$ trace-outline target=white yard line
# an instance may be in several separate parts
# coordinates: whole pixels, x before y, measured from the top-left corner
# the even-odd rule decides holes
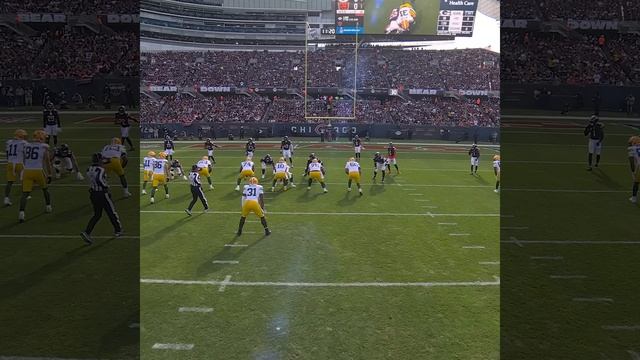
[[[640,325],[604,325],[603,324],[602,329],[607,330],[626,331],[636,331],[640,330]]]
[[[430,200],[426,199],[414,199],[414,201],[419,202],[430,202]]]
[[[225,244],[224,247],[248,247],[248,245],[246,244]]]
[[[437,224],[439,225],[450,226],[454,226],[458,224],[456,223],[449,223],[441,222]]]
[[[236,281],[198,280],[149,279],[143,279],[139,280],[144,284],[179,285],[202,285],[219,286],[223,285],[228,286],[265,287],[341,287],[345,288],[356,287],[458,287],[481,286],[496,286],[500,285],[500,281],[498,277],[493,281],[469,281],[429,282],[347,282],[343,283],[335,282],[258,282]]]
[[[231,275],[227,275],[221,284],[218,290],[220,292],[224,292],[226,287],[229,283],[232,277]]]
[[[78,234],[67,235],[53,234],[27,234],[5,235],[7,234],[0,235],[0,238],[64,238],[81,239],[79,232]],[[96,239],[108,239],[115,238],[115,235],[109,236],[102,236],[92,235],[91,238]],[[131,239],[139,239],[139,236],[121,236],[118,238]]]
[[[500,262],[498,261],[493,261],[489,262],[479,262],[480,265],[500,265]]]
[[[583,275],[550,275],[549,278],[554,279],[584,279],[588,277],[584,275]]]
[[[462,246],[463,249],[485,249],[485,247],[483,246]]]
[[[213,311],[213,308],[203,307],[181,307],[177,310],[180,312],[189,312],[204,313],[208,313]]]
[[[531,256],[530,259],[535,260],[562,260],[565,258],[561,256]]]
[[[157,343],[152,346],[152,349],[161,350],[191,350],[194,348],[194,344],[169,343]]]
[[[500,191],[519,192],[538,192],[561,193],[627,193],[629,190],[592,190],[586,189],[582,190],[578,189],[533,189],[519,188],[521,189],[509,188],[505,188]]]
[[[308,215],[312,216],[323,215],[348,216],[415,216],[422,217],[420,216],[443,217],[500,217],[500,214],[482,213],[469,213],[465,214],[449,213],[441,213],[443,214],[435,213],[434,214],[428,213],[392,213],[384,212],[386,213],[363,212],[269,212],[268,215]],[[170,213],[183,214],[185,210],[141,210],[140,213],[144,213],[163,214]],[[239,211],[210,211],[205,214],[233,214],[237,215]]]
[[[510,243],[519,244],[519,246],[523,246],[520,244],[544,244],[567,245],[640,245],[640,241],[615,241],[605,240],[601,241],[579,240],[556,241],[552,240],[522,240],[512,239],[508,241],[501,241],[501,243]]]
[[[449,236],[469,236],[472,234],[466,233],[450,233]]]
[[[239,262],[240,261],[230,260],[213,260],[212,263],[215,264],[238,264]]]
[[[614,300],[610,298],[605,298],[591,297],[593,298],[585,297],[574,297],[572,300],[572,301],[577,302],[599,302],[610,303],[614,302]]]
[[[410,194],[407,195],[411,196],[422,196],[425,194],[417,193],[414,193]]]
[[[425,205],[420,207],[425,208],[435,209],[438,208],[437,206],[429,205]]]

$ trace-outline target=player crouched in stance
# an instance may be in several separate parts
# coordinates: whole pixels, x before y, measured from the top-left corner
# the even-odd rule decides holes
[[[275,174],[276,170],[275,164],[270,154],[267,154],[260,160],[261,164],[261,178],[264,179],[265,177],[267,166],[270,165],[272,169],[272,174]]]
[[[476,144],[473,144],[471,148],[470,150],[469,148],[468,155],[470,156],[471,160],[471,170],[470,174],[473,175],[477,175],[477,173],[479,162],[480,153],[479,149]]]
[[[264,191],[257,178],[255,177],[250,177],[248,185],[245,185],[242,194],[242,210],[237,235],[240,236],[247,217],[250,213],[256,214],[260,219],[262,225],[263,225],[266,237],[272,233],[269,230],[265,216],[264,207],[264,199],[263,195]]]
[[[307,190],[311,190],[311,185],[314,180],[320,183],[324,193],[327,193],[328,191],[324,180],[325,170],[322,164],[317,158],[311,160],[308,166],[307,172],[309,176]]]
[[[129,192],[124,170],[128,161],[125,147],[121,144],[121,140],[118,138],[113,138],[110,145],[106,145],[103,149],[101,153],[104,163],[104,167],[107,172],[114,172],[119,177],[123,190],[123,195],[128,198],[132,194]]]
[[[373,159],[374,163],[374,171],[373,180],[375,181],[379,170],[382,174],[381,183],[385,184],[384,183],[386,172],[387,165],[387,161],[383,158],[380,152],[376,152]]]
[[[493,168],[496,179],[496,182],[494,192],[498,193],[500,190],[500,184],[501,164],[501,159],[500,155],[494,155],[493,160]]]
[[[92,164],[87,170],[86,174],[90,184],[90,200],[92,204],[94,212],[93,216],[89,221],[85,229],[80,235],[83,240],[90,246],[93,242],[91,234],[95,226],[102,216],[103,209],[106,212],[113,227],[116,238],[122,235],[122,227],[109,191],[109,187],[106,178],[106,172],[102,164],[102,157],[100,153],[96,153],[92,155]]]
[[[25,144],[23,149],[24,159],[24,169],[22,172],[22,187],[23,193],[20,201],[19,220],[21,223],[25,221],[25,213],[27,200],[33,189],[33,183],[37,184],[43,191],[45,202],[45,211],[48,213],[52,212],[51,199],[48,189],[48,185],[51,181],[52,166],[50,161],[49,146],[45,143],[47,134],[42,130],[36,130],[33,134],[33,140]]]
[[[78,164],[76,158],[71,150],[67,144],[62,144],[61,146],[54,148],[53,167],[55,172],[55,176],[57,179],[61,177],[61,169],[63,165],[65,169],[68,173],[76,172],[76,180],[82,180],[84,179],[79,170]]]
[[[189,205],[185,212],[190,216],[192,215],[192,211],[193,207],[199,198],[202,203],[204,207],[204,212],[207,212],[209,208],[208,206],[208,202],[202,190],[200,175],[201,168],[197,165],[193,165],[190,173],[188,178],[190,183],[190,187],[192,196],[192,200]]]
[[[212,183],[211,172],[212,174],[212,164],[208,156],[203,156],[198,162],[197,164],[196,164],[199,169],[199,175],[202,177],[208,178],[207,179],[209,185],[209,189],[214,189],[214,187]]]
[[[4,205],[9,206],[13,204],[10,199],[10,195],[13,184],[18,178],[22,172],[24,159],[24,145],[28,143],[27,140],[28,134],[24,129],[19,129],[14,132],[14,138],[7,141],[6,146],[7,164],[6,171],[7,169],[6,177],[7,183],[5,189]]]
[[[170,166],[170,180],[174,179],[176,175],[181,176],[184,180],[188,180],[187,176],[183,170],[179,160],[175,159],[171,161]]]
[[[584,135],[589,137],[588,148],[588,166],[587,170],[592,171],[593,156],[594,152],[596,154],[596,158],[595,167],[598,167],[600,161],[602,148],[602,143],[604,136],[603,125],[599,123],[599,119],[597,115],[593,115],[590,120],[589,124],[585,127],[584,131]]]
[[[386,34],[396,33],[397,34],[405,33],[410,31],[412,26],[414,25],[417,14],[413,7],[412,3],[408,2],[403,2],[399,8],[394,8],[391,13],[389,17],[389,23],[385,30]]]
[[[250,157],[247,157],[245,161],[241,162],[240,170],[240,173],[237,180],[237,185],[235,189],[235,191],[239,191],[240,189],[240,183],[244,180],[253,177],[255,172],[254,163],[252,162]]]
[[[348,160],[345,166],[345,172],[348,176],[348,187],[347,191],[351,191],[352,180],[356,182],[360,196],[364,195],[363,194],[360,182],[361,174],[361,168],[359,163],[353,157]]]
[[[167,159],[167,154],[164,152],[160,152],[158,158],[154,159],[153,165],[152,188],[150,196],[150,202],[152,205],[155,201],[155,194],[157,190],[159,185],[163,185],[165,192],[165,198],[168,199],[169,197],[169,189],[167,184],[169,176],[169,164]]]
[[[149,151],[143,160],[143,176],[142,193],[143,195],[147,194],[146,189],[147,183],[152,180],[153,174],[153,164],[157,154],[153,151]]]
[[[275,191],[275,187],[280,180],[283,184],[283,188],[286,192],[289,182],[292,181],[292,176],[290,172],[290,168],[286,161],[284,157],[281,157],[278,162],[275,166],[275,172],[272,184],[271,192]],[[295,184],[292,183],[291,186],[295,188]]]
[[[632,195],[628,200],[635,204],[638,202],[638,193],[640,182],[640,136],[634,136],[629,139],[629,156],[632,174]]]

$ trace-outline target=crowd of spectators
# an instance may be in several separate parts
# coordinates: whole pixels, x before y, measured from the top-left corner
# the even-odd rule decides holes
[[[44,31],[34,37],[27,37],[5,30],[0,33],[0,37],[2,41],[2,52],[0,56],[0,79],[56,79],[63,78],[88,79],[100,75],[110,74],[129,77],[138,76],[139,72],[139,40],[136,31],[121,31],[109,33],[95,33],[87,29],[76,27],[63,27],[57,29]]]
[[[311,117],[344,117],[343,122],[349,121],[367,123],[386,123],[410,125],[458,126],[469,127],[474,126],[499,127],[499,99],[478,99],[431,97],[404,99],[395,98],[375,99],[361,99],[356,101],[355,112],[355,119],[347,119],[354,116],[354,104],[352,99],[340,99],[329,102],[322,98],[309,100],[306,105],[302,98],[269,98],[256,96],[232,95],[213,97],[198,97],[188,94],[176,94],[163,97],[159,100],[143,97],[141,107],[141,123],[146,124],[159,124],[180,123],[185,125],[209,123],[232,122],[249,123],[253,122],[276,123],[292,123],[313,122],[313,119],[305,119],[305,115]]]
[[[596,19],[605,20],[621,20],[634,21],[640,19],[640,2],[633,0],[613,0],[609,1],[601,0],[592,1],[574,0],[565,0],[561,1],[551,0],[542,1],[526,0],[516,1],[501,2],[501,14],[502,18],[511,19],[539,19],[550,20],[559,19],[592,20]]]
[[[136,0],[79,0],[75,1],[59,0],[3,0],[0,4],[0,12],[7,14],[24,13],[62,13],[78,15],[85,14],[134,14],[139,12],[140,3]]]
[[[313,51],[307,54],[307,78],[311,87],[353,87],[356,81],[359,88],[378,88],[401,87],[407,88],[454,89],[499,89],[499,54],[480,49],[436,51],[369,48],[359,51],[356,65],[354,48],[336,47]],[[305,52],[243,51],[220,51],[216,52],[165,52],[144,54],[141,61],[142,77],[145,84],[191,86],[196,85],[250,87],[274,87],[303,88],[305,75]]]
[[[503,81],[527,83],[534,82],[549,82],[557,84],[570,84],[587,85],[591,84],[614,85],[620,86],[637,84],[639,74],[634,69],[640,56],[638,49],[629,47],[628,39],[623,37],[608,40],[604,35],[590,35],[573,33],[571,37],[550,33],[524,33],[502,32],[502,44],[511,50],[502,54],[501,72]]]

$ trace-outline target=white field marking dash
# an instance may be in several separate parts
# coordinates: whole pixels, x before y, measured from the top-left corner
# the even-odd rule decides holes
[[[208,313],[213,311],[213,308],[203,307],[181,307],[177,310],[180,312],[191,312],[204,313]]]
[[[138,323],[131,323],[129,326],[129,328],[133,328],[132,329],[136,328],[140,328],[140,324]]]
[[[614,300],[610,298],[599,298],[595,297],[591,298],[579,297],[574,297],[572,300],[572,301],[577,302],[599,302],[610,303],[614,302]]]
[[[583,275],[550,275],[550,278],[553,279],[584,279],[588,277],[584,275]]]
[[[512,227],[508,227],[507,226],[503,227],[500,227],[500,229],[505,230],[526,230],[530,228],[528,227],[523,227],[525,226],[519,227],[515,227],[517,226]]]
[[[449,236],[468,236],[472,234],[466,233],[450,233]]]
[[[457,225],[457,223],[440,222],[439,222],[438,225],[453,226]]]
[[[418,189],[403,188],[402,189],[402,190],[407,191],[415,191]]]
[[[161,350],[192,350],[195,346],[192,344],[169,343],[157,343],[152,346],[152,349]]]
[[[479,262],[480,265],[500,265],[500,262],[498,261],[492,261],[488,262]]]
[[[437,208],[437,206],[429,205],[423,205],[425,206],[420,206],[424,208],[429,208],[433,209]]]
[[[483,246],[462,246],[462,248],[467,249],[485,249],[485,247]]]
[[[231,275],[227,275],[221,284],[218,290],[220,292],[224,292],[226,287],[229,283],[232,277]]]
[[[459,287],[482,286],[495,286],[500,285],[500,281],[498,277],[493,281],[462,281],[458,282],[454,281],[444,282],[353,282],[347,283],[325,282],[254,282],[232,281],[227,282],[216,280],[183,280],[161,279],[143,279],[139,281],[144,284],[179,285],[201,285],[220,286],[224,284],[226,286],[266,287],[319,287],[323,288],[330,287],[342,287],[346,288],[351,287]]]
[[[602,326],[602,329],[607,330],[626,331],[636,331],[640,330],[640,325],[606,325]]]
[[[239,262],[240,261],[232,260],[213,260],[212,263],[215,264],[238,264]]]
[[[515,243],[520,245],[523,244],[545,244],[568,245],[640,245],[640,241],[633,241],[631,240],[627,241],[623,240],[617,241],[607,241],[605,240],[601,241],[579,240],[555,241],[557,240],[514,240],[513,239],[509,241],[501,241],[501,243]]]
[[[562,256],[531,256],[530,259],[535,260],[562,260],[565,258]]]
[[[411,196],[422,196],[425,194],[417,193],[412,193],[407,195]]]
[[[248,245],[246,244],[225,244],[224,247],[248,247]]]
[[[430,202],[430,200],[426,199],[414,199],[414,201],[419,202]]]
[[[500,217],[500,214],[492,213],[436,213],[432,214],[420,213],[402,213],[380,212],[279,212],[275,211],[273,212],[269,212],[269,215],[291,215],[302,216],[306,215],[315,216],[321,215],[344,216],[399,216],[403,217],[410,216],[425,217],[423,216],[442,217]],[[169,213],[184,214],[184,210],[141,210],[140,213],[165,214]],[[211,215],[214,214],[230,214],[237,215],[238,211],[210,211],[205,214]]]

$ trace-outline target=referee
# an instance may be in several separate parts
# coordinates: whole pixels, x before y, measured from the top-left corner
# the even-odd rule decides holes
[[[103,209],[106,212],[114,228],[115,236],[118,237],[122,235],[122,227],[118,215],[116,211],[109,192],[109,187],[106,181],[106,172],[102,165],[102,157],[100,153],[96,153],[92,155],[92,164],[88,169],[86,174],[90,184],[90,198],[94,211],[94,215],[89,221],[85,230],[80,234],[83,240],[90,246],[93,242],[91,235],[92,230],[102,216]]]
[[[193,207],[199,198],[202,203],[204,207],[204,212],[207,212],[209,208],[207,200],[202,190],[199,172],[199,168],[197,165],[193,165],[189,177],[190,187],[192,196],[192,200],[189,205],[185,212],[190,216],[192,215],[192,211]]]

